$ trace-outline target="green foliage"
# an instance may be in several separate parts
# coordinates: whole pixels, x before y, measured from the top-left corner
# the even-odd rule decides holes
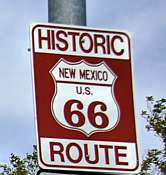
[[[146,127],[147,131],[153,131],[157,137],[158,136],[160,138],[163,144],[163,148],[161,150],[157,149],[154,149],[148,150],[148,152],[145,158],[142,163],[140,175],[150,175],[154,168],[157,173],[155,174],[166,174],[166,99],[164,98],[161,99],[157,101],[154,100],[153,96],[149,96],[151,97],[146,97],[147,105],[147,110],[143,111],[142,112],[142,116],[146,119],[147,123]]]
[[[2,170],[0,174],[1,175],[33,175],[35,174],[35,170],[38,168],[37,157],[37,149],[35,145],[33,148],[33,152],[34,153],[30,154],[27,153],[25,158],[21,159],[20,157],[15,155],[16,154],[11,154],[10,159],[10,165],[4,164],[0,164],[0,169]]]

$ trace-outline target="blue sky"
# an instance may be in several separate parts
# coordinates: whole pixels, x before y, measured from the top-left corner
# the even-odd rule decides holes
[[[16,0],[12,1],[8,0],[0,1],[0,57],[0,80],[1,84],[0,89],[0,162],[7,163],[11,152],[21,155],[32,151],[32,145],[36,144],[33,105],[33,98],[31,72],[30,54],[27,49],[30,47],[29,30],[30,24],[34,22],[47,22],[47,0]],[[138,120],[139,138],[143,157],[147,148],[151,148],[160,145],[160,141],[151,134],[147,133],[144,128],[145,121],[140,116],[141,110],[146,107],[145,98],[147,96],[154,95],[157,99],[165,96],[166,85],[165,81],[166,69],[165,70],[166,62],[165,55],[166,51],[165,36],[166,27],[165,12],[166,1],[162,0],[141,0],[137,2],[132,0],[115,0],[87,0],[87,26],[111,29],[126,30],[131,34],[133,43],[134,76],[135,84],[135,92],[136,112]]]

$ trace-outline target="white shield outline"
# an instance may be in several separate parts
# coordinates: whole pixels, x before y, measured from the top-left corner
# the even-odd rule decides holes
[[[104,61],[101,62],[97,64],[91,64],[83,60],[76,62],[69,62],[61,58],[50,70],[49,72],[51,75],[54,81],[55,89],[54,94],[51,101],[51,111],[54,118],[58,124],[67,129],[80,131],[81,132],[85,134],[88,137],[94,133],[99,132],[107,132],[113,130],[118,124],[120,120],[120,109],[118,104],[114,95],[114,85],[117,78],[117,76],[107,65]],[[93,131],[89,132],[89,133],[79,128],[77,128],[63,124],[64,123],[60,121],[55,113],[56,113],[54,108],[54,104],[57,94],[58,85],[58,81],[55,76],[53,72],[55,69],[61,62],[62,62],[69,65],[73,66],[77,65],[84,64],[91,67],[100,67],[101,65],[105,67],[113,76],[114,78],[111,85],[110,86],[111,90],[110,88],[112,98],[114,103],[116,107],[117,113],[117,118],[115,123],[111,128],[104,130],[106,129],[97,129]],[[56,104],[55,105],[56,107]]]

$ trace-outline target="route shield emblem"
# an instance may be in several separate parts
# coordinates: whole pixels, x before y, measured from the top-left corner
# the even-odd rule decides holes
[[[52,99],[52,104],[51,106],[53,115],[55,120],[63,127],[83,132],[86,136],[90,136],[92,134],[96,132],[102,132],[111,130],[116,127],[119,120],[120,113],[118,105],[114,96],[114,84],[116,80],[117,76],[113,72],[104,62],[97,64],[90,64],[85,61],[75,62],[75,63],[64,61],[66,60],[62,59],[49,71],[54,81],[55,85],[55,90],[54,95]]]

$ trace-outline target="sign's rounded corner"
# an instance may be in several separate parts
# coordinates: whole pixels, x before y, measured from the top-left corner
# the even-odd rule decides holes
[[[140,173],[141,169],[141,165],[139,160],[138,160],[135,168],[133,169],[135,174],[136,174]]]
[[[50,168],[47,167],[50,166],[46,164],[43,160],[41,155],[39,156],[38,157],[38,164],[41,170],[44,169],[46,170]]]

